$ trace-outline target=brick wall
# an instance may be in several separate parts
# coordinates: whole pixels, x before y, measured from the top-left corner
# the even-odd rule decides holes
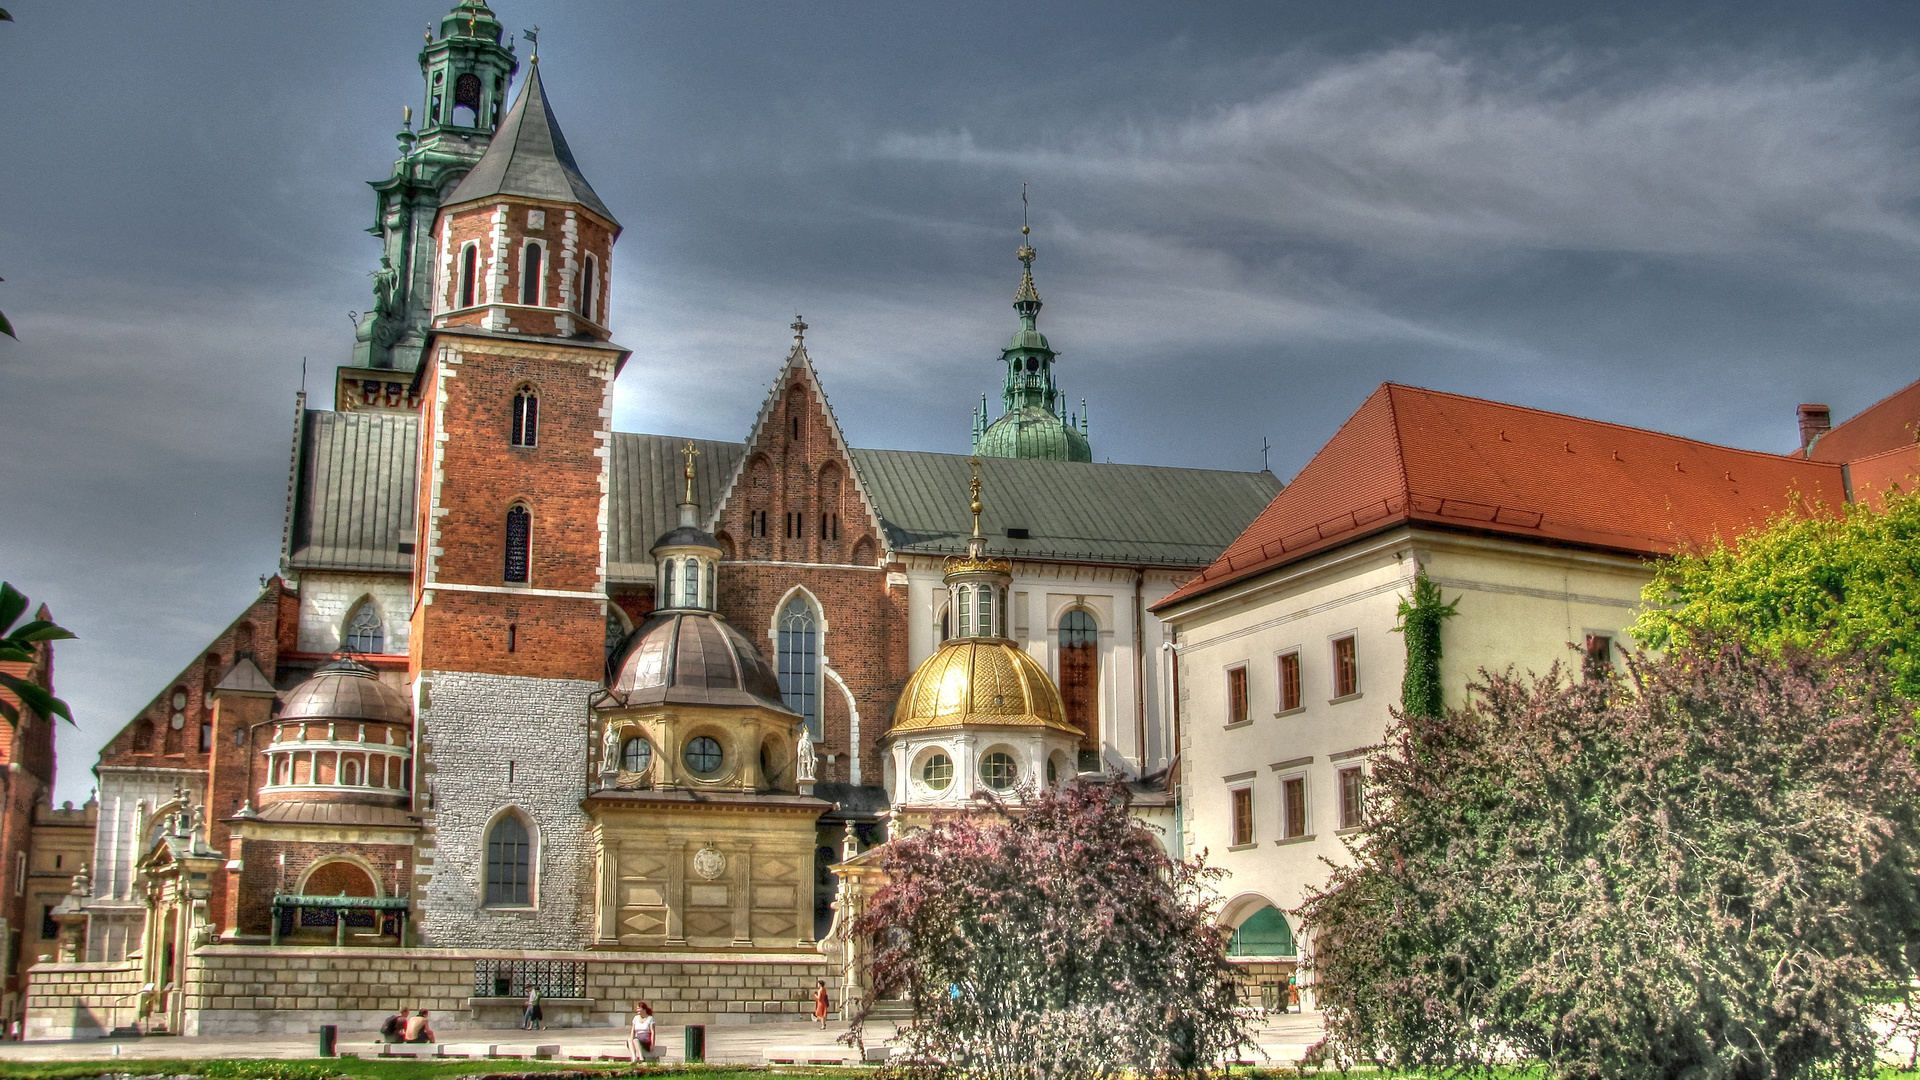
[[[28,970],[24,1035],[29,1040],[97,1037],[108,1033],[115,1027],[133,1023],[136,1013],[136,995],[141,985],[140,961],[41,963]]]
[[[569,336],[582,330],[604,339],[612,233],[609,225],[576,205],[515,198],[454,208],[442,214],[440,228],[445,259],[436,320],[437,325],[473,326],[532,335]],[[579,271],[590,252],[597,262],[594,309],[600,318],[590,324],[575,313]],[[460,279],[463,250],[468,243],[475,243],[477,280],[473,306],[460,308]],[[530,241],[542,245],[541,276],[532,304],[523,303],[526,247]]]
[[[413,890],[421,944],[432,946],[578,948],[591,939],[591,849],[588,817],[578,804],[585,794],[588,728],[587,700],[600,686],[598,681],[526,678],[442,671],[422,673],[417,719],[419,739],[415,789],[431,793],[430,808],[423,806],[426,830],[418,856]],[[517,810],[532,822],[537,855],[536,906],[529,910],[498,910],[482,906],[487,828],[502,811]]]
[[[322,1023],[337,1023],[347,1032],[371,1032],[399,1008],[428,1009],[435,1032],[467,1030],[488,1025],[471,1006],[476,958],[585,961],[589,1014],[596,1025],[623,1025],[634,999],[648,1000],[663,1023],[739,1023],[797,1019],[810,1014],[812,988],[817,978],[839,985],[825,956],[749,954],[716,958],[669,954],[539,953],[514,951],[458,952],[400,949],[269,948],[246,946],[212,946],[195,951],[184,984],[187,1012],[184,1035],[312,1032]],[[493,1024],[518,1026],[517,1008]]]

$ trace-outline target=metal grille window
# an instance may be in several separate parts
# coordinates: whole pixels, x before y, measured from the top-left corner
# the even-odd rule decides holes
[[[504,558],[504,581],[523,583],[528,582],[530,534],[530,513],[525,506],[515,506],[508,511],[506,518],[506,540]]]
[[[532,990],[538,990],[543,998],[564,999],[586,998],[586,963],[581,961],[503,959],[477,959],[475,963],[473,996],[477,998],[523,998]]]
[[[531,385],[523,385],[516,390],[512,407],[511,446],[531,447],[537,445],[538,411],[538,399]]]
[[[1018,777],[1017,765],[1009,754],[1002,752],[993,752],[984,756],[981,761],[981,778],[986,786],[995,790],[1006,790],[1014,785]]]
[[[525,906],[530,903],[530,839],[525,825],[517,816],[509,815],[499,820],[488,833],[486,895],[486,904]]]
[[[819,675],[817,620],[812,610],[803,597],[796,595],[782,612],[778,626],[778,676],[784,704],[804,718],[812,737],[817,740],[822,737],[817,698]]]
[[[723,762],[723,751],[718,741],[708,736],[699,736],[689,741],[684,756],[685,763],[693,772],[700,774],[710,774],[719,770]]]
[[[384,651],[384,638],[382,622],[375,606],[370,601],[361,604],[349,621],[345,644],[345,651],[366,654],[378,654]]]

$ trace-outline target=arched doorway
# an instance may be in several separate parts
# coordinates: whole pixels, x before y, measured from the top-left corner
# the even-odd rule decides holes
[[[1092,615],[1083,609],[1075,608],[1065,613],[1059,622],[1060,672],[1059,682],[1068,721],[1081,730],[1080,750],[1097,752],[1099,745],[1099,721],[1097,704],[1098,682],[1098,629]]]
[[[1295,1005],[1290,989],[1297,966],[1297,946],[1285,913],[1268,903],[1259,907],[1240,922],[1229,937],[1226,952],[1236,969],[1242,1003],[1270,1011],[1283,1011]]]
[[[368,871],[357,863],[342,858],[318,864],[309,870],[299,888],[300,895],[316,897],[355,897],[378,898],[381,894]],[[328,908],[288,908],[281,910],[281,934],[283,938],[302,932],[339,940],[343,937],[337,924],[344,916],[346,933],[380,930],[378,915],[374,910],[352,910],[338,911]]]

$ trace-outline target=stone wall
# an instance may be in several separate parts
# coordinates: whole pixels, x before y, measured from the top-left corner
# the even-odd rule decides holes
[[[586,1001],[581,1008],[594,1025],[623,1025],[635,999],[649,1001],[664,1023],[736,1024],[799,1019],[810,1014],[814,980],[826,979],[837,995],[838,981],[827,958],[814,954],[743,954],[719,957],[664,953],[587,953],[212,946],[195,951],[186,976],[184,1035],[204,1035],[311,1032],[323,1023],[339,1024],[346,1033],[371,1032],[401,1007],[429,1009],[431,1026],[438,1032],[519,1025],[519,1009],[484,1008],[500,1000],[472,998],[476,959],[566,960],[586,962]],[[103,965],[55,965],[50,975],[67,976]],[[550,1023],[575,1010],[557,1003],[547,1010]],[[72,985],[72,979],[49,982],[50,990]],[[60,998],[49,993],[49,1007]]]
[[[587,699],[599,684],[579,680],[537,679],[443,671],[423,673],[418,715],[421,755],[416,787],[432,792],[413,884],[420,942],[429,946],[471,948],[580,948],[590,941],[592,855],[588,817],[579,804],[585,793],[587,752]],[[486,831],[503,812],[518,812],[529,822],[534,848],[533,904],[524,908],[484,907]]]
[[[341,650],[347,617],[363,598],[371,598],[381,616],[384,636],[382,653],[402,656],[408,652],[412,599],[410,578],[406,575],[309,571],[301,575],[299,593],[298,650],[321,655]]]
[[[142,971],[138,960],[109,962],[39,963],[28,970],[24,1038],[32,1040],[102,1037],[116,1027],[134,1023]]]

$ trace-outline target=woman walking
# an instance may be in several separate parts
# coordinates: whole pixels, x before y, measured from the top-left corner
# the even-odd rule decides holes
[[[538,988],[529,988],[523,1016],[523,1030],[540,1030],[543,1025],[543,1012],[540,1002],[540,994]]]
[[[654,1024],[653,1011],[645,1001],[635,1001],[628,1044],[632,1063],[637,1064],[641,1063],[643,1056],[651,1052],[654,1044]]]
[[[824,1030],[829,1011],[830,1001],[829,993],[824,980],[817,980],[814,995],[814,1005],[813,1016],[818,1027]]]

